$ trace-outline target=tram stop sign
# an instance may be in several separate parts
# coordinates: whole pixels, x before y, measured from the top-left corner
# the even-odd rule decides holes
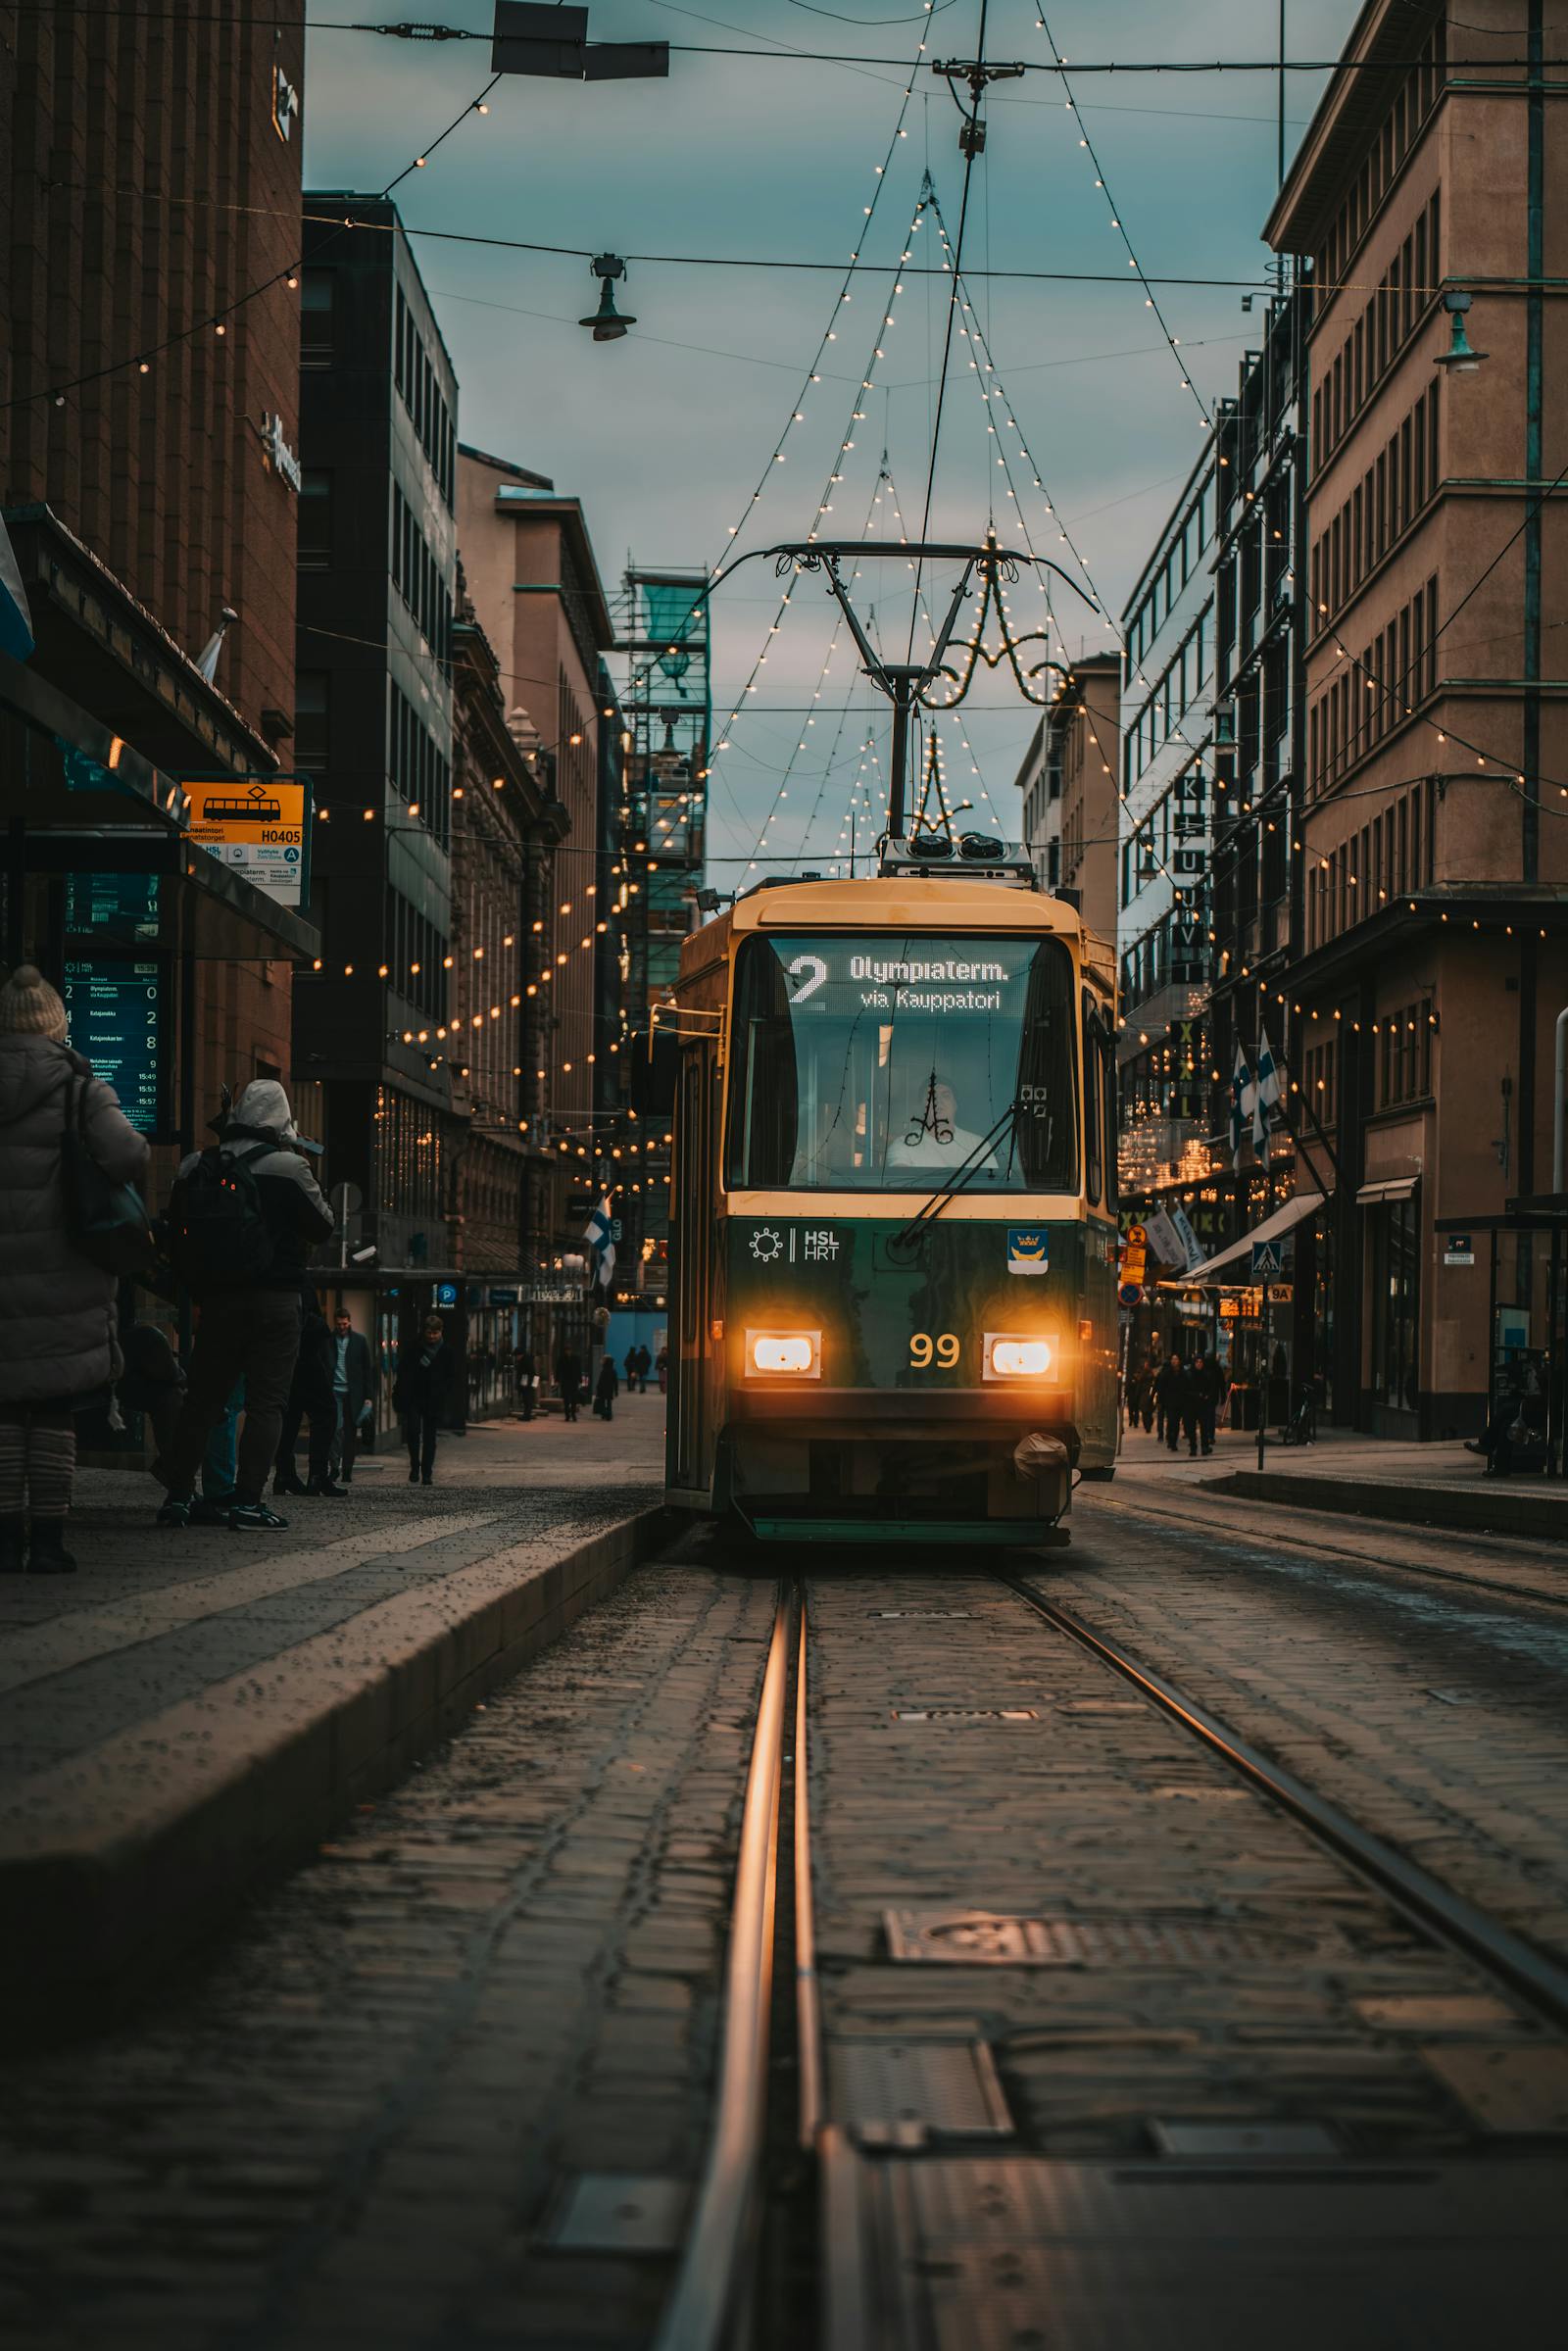
[[[1254,1242],[1250,1246],[1250,1272],[1253,1283],[1276,1281],[1283,1273],[1283,1246],[1279,1241]]]

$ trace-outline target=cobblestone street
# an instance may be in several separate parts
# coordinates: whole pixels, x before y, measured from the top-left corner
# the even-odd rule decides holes
[[[26,2351],[157,2342],[175,2351],[314,2351],[362,2342],[424,2351],[648,2343],[670,2279],[669,2255],[556,2243],[572,2182],[695,2183],[709,2130],[732,1868],[753,1713],[779,1570],[807,1569],[813,1852],[830,2112],[868,2147],[887,2127],[889,2050],[932,2068],[983,2043],[1003,2106],[999,2148],[1087,2180],[1250,2128],[1366,2173],[1364,2226],[1376,2237],[1390,2164],[1433,2166],[1474,2215],[1450,2257],[1431,2202],[1387,2223],[1426,2247],[1415,2302],[1407,2264],[1384,2258],[1355,2343],[1398,2339],[1397,2310],[1420,2311],[1426,2342],[1470,2341],[1501,2276],[1492,2190],[1510,2157],[1518,2193],[1517,2293],[1540,2278],[1540,2189],[1562,2189],[1564,2049],[1462,1957],[1441,1946],[990,1574],[862,1553],[792,1559],[693,1535],[633,1574],[514,1678],[468,1710],[461,1732],[178,1969],[122,2025],[79,2016],[80,2040],[12,2057],[5,2069],[6,2340]],[[1109,1491],[1080,1494],[1072,1548],[1029,1569],[1032,1585],[1116,1640],[1477,1904],[1550,1948],[1568,1943],[1568,1822],[1561,1566],[1545,1544],[1443,1545],[1413,1531],[1277,1513],[1136,1470]],[[576,1430],[476,1432],[440,1509],[456,1543],[514,1529],[516,1512],[610,1508],[611,1487],[583,1485]],[[893,1939],[965,1911],[1045,1923],[1070,1963],[899,1962]],[[1330,2321],[1347,2286],[1334,2262],[1309,2263],[1298,2333]],[[628,1415],[611,1433],[622,1477],[642,1465],[653,1430]],[[960,2215],[985,2148],[974,2142],[941,2174]],[[1485,2067],[1502,2068],[1531,2120],[1489,2109]],[[1183,2292],[1213,2297],[1200,2251],[1187,2250]],[[862,2200],[897,2179],[860,2156]]]

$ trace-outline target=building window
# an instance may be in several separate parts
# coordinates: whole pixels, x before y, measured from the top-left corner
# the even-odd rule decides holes
[[[301,281],[301,368],[318,368],[332,366],[335,348],[335,272],[329,269],[305,268]]]
[[[324,670],[302,669],[296,672],[295,705],[295,725],[292,748],[295,763],[298,767],[314,774],[324,772],[330,760],[330,673]]]
[[[303,570],[330,569],[333,560],[333,475],[330,469],[306,467],[302,472],[298,527],[297,556],[299,568]]]

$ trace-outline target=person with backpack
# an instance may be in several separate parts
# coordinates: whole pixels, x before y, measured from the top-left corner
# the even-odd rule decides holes
[[[575,1422],[581,1397],[583,1380],[581,1359],[569,1342],[564,1340],[558,1351],[556,1362],[557,1379],[563,1403],[564,1417],[566,1422]]]
[[[402,1348],[394,1390],[394,1409],[402,1416],[410,1462],[409,1483],[431,1486],[440,1425],[448,1403],[455,1368],[452,1350],[446,1346],[444,1326],[439,1315],[432,1312],[425,1319],[419,1344]]]
[[[619,1382],[613,1359],[607,1349],[601,1364],[594,1395],[595,1415],[608,1422],[612,1418],[613,1403],[619,1391]]]
[[[0,1573],[68,1574],[77,1565],[63,1543],[75,1467],[74,1408],[97,1397],[123,1369],[117,1325],[117,1276],[87,1255],[74,1237],[65,1178],[66,1135],[69,1125],[100,1172],[114,1183],[139,1184],[144,1178],[149,1144],[122,1113],[115,1094],[70,1047],[64,1001],[33,965],[23,964],[0,992]]]
[[[186,1157],[176,1177],[168,1217],[174,1269],[201,1304],[200,1322],[188,1371],[188,1393],[172,1443],[153,1470],[167,1489],[159,1525],[224,1524],[236,1530],[277,1530],[288,1523],[263,1499],[277,1454],[300,1342],[302,1287],[309,1250],[333,1233],[333,1217],[297,1147],[299,1140],[284,1088],[274,1080],[257,1079],[244,1088],[214,1146]],[[245,1381],[245,1407],[232,1495],[195,1502],[194,1484],[212,1429],[240,1376]]]

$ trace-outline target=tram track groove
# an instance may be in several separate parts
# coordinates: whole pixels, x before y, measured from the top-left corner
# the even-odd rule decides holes
[[[795,1607],[793,1587],[781,1583],[758,1707],[744,1799],[725,1971],[720,2047],[712,2130],[676,2276],[654,2340],[656,2351],[714,2351],[724,2339],[743,2288],[742,2257],[756,2239],[761,2188],[760,2162],[766,2126],[769,2019],[773,1974],[779,1807],[782,1785],[790,1630]]]
[[[1422,1930],[1498,1981],[1541,2021],[1559,2031],[1568,2031],[1568,1969],[1459,1894],[1394,1846],[1367,1830],[1154,1671],[1103,1635],[1034,1589],[1024,1578],[1002,1574],[996,1578],[1038,1616],[1135,1688],[1261,1794],[1275,1802]]]
[[[832,2351],[858,2351],[875,2330],[874,2256],[848,2185],[862,2156],[854,2121],[834,2112],[829,2092],[812,1866],[809,1644],[811,1614],[808,1580],[791,1572],[781,1583],[756,1709],[737,1853],[710,2139],[673,2280],[653,2343],[656,2351],[724,2351],[727,2345],[776,2340],[777,2312],[763,2253],[766,2210],[792,2186],[769,2173],[786,2138],[804,2155],[820,2203],[813,2259],[816,2335]],[[1152,1667],[1034,1588],[1024,1575],[988,1569],[974,1580],[1005,1591],[1054,1636],[1134,1689],[1153,1709],[1270,1803],[1421,1936],[1475,1969],[1521,2013],[1560,2033],[1568,2030],[1568,1970],[1359,1824]],[[793,2050],[796,2109],[791,2130],[770,2121],[770,2008],[792,1941],[793,1969]],[[1370,2163],[1364,2177],[1385,2181],[1395,2175],[1389,2164]]]

